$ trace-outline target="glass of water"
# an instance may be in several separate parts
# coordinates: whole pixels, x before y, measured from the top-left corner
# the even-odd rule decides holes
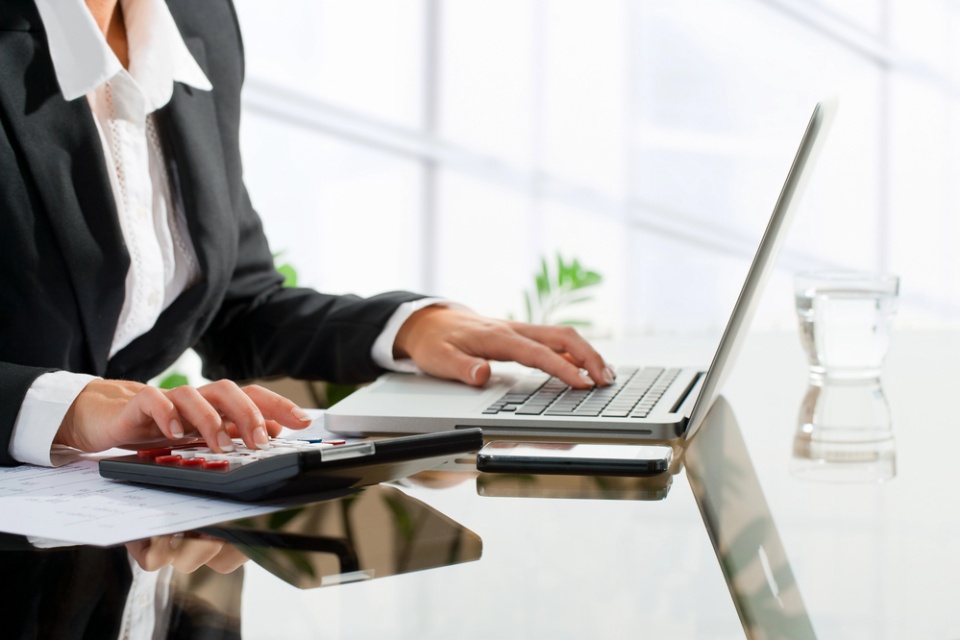
[[[796,307],[802,343],[808,359],[810,377],[808,391],[800,407],[791,471],[800,478],[842,482],[885,481],[895,477],[895,445],[889,408],[881,386],[880,376],[888,345],[892,322],[898,306],[899,279],[896,275],[855,271],[818,271],[799,273],[794,278]]]
[[[893,274],[838,270],[802,272],[795,275],[794,282],[795,299],[802,343],[808,358],[811,376],[816,378],[855,379],[879,378],[887,349],[892,322],[898,306],[899,278]]]

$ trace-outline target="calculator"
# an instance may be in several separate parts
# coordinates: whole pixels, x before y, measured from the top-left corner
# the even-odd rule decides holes
[[[139,451],[135,454],[100,460],[100,476],[139,484],[206,494],[242,501],[255,501],[285,497],[303,496],[369,485],[401,478],[439,465],[461,455],[478,451],[483,445],[482,431],[476,428],[357,442],[272,439],[266,449],[249,449],[238,439],[233,452],[216,453],[202,442]]]

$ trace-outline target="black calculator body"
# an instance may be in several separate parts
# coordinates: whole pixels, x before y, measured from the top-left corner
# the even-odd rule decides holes
[[[369,485],[405,477],[436,466],[460,455],[478,451],[483,445],[482,430],[476,428],[342,444],[279,439],[271,440],[269,449],[252,451],[241,444],[232,453],[215,453],[202,443],[143,451],[131,455],[100,460],[100,476],[146,485],[208,494],[240,501],[255,501],[285,497],[302,496]]]

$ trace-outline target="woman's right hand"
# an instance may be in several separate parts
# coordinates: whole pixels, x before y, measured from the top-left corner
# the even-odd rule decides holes
[[[142,448],[200,438],[217,452],[233,451],[233,437],[240,437],[248,448],[265,448],[270,437],[278,434],[283,427],[298,429],[308,426],[311,420],[305,411],[284,397],[258,385],[240,387],[232,381],[221,380],[198,387],[183,386],[167,390],[129,381],[96,379],[90,382],[76,398],[61,423],[54,443],[69,446],[85,452],[99,452],[115,447]]]

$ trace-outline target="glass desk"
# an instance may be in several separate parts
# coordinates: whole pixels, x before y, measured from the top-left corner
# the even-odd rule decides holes
[[[137,576],[167,576],[146,590],[169,597],[128,603],[126,611],[154,607],[158,626],[168,637],[319,638],[740,638],[747,634],[763,638],[960,638],[960,612],[953,602],[960,589],[960,467],[956,461],[960,440],[952,407],[960,358],[960,332],[895,333],[883,382],[896,436],[896,477],[884,483],[816,482],[790,474],[798,412],[807,390],[806,370],[796,334],[752,335],[716,407],[673,473],[649,479],[479,476],[475,471],[445,470],[424,473],[397,486],[381,486],[302,509],[187,534],[177,545],[210,544],[209,535],[229,540],[241,568],[222,575],[203,566],[190,574],[168,570]],[[130,597],[131,573],[127,547],[32,550],[24,540],[9,536],[0,541],[0,558],[7,581],[2,605],[12,638],[39,630],[55,637],[111,637]],[[711,343],[663,344],[635,344],[625,360],[678,364],[709,361]]]

